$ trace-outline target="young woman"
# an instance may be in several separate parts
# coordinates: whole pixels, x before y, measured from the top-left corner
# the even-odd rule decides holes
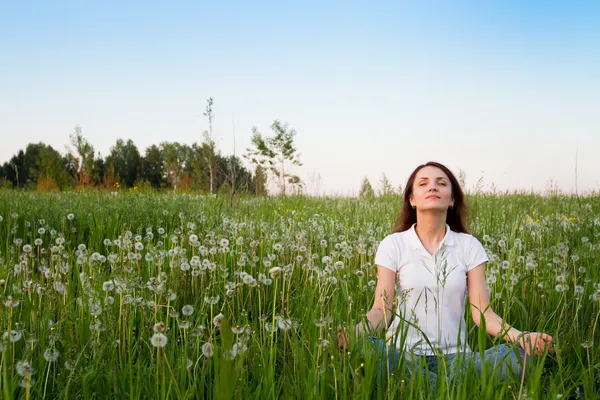
[[[373,307],[366,315],[366,326],[359,322],[356,327],[356,335],[387,327],[387,347],[384,341],[376,342],[387,357],[390,370],[397,367],[400,357],[404,357],[408,366],[415,358],[424,357],[429,367],[429,375],[434,379],[437,362],[442,360],[450,365],[459,359],[465,364],[472,359],[480,372],[485,363],[491,364],[502,380],[511,372],[519,376],[523,370],[523,360],[552,350],[552,337],[544,333],[520,331],[506,324],[490,307],[489,295],[486,284],[485,265],[488,259],[481,243],[466,231],[464,220],[466,212],[463,193],[455,177],[447,167],[435,162],[429,162],[417,167],[410,176],[405,188],[402,210],[396,222],[394,232],[383,239],[374,258],[379,273]],[[464,316],[467,290],[472,318],[478,327],[484,318],[487,333],[504,338],[508,342],[516,342],[519,346],[503,344],[486,350],[482,358],[480,352],[472,352],[467,343]],[[338,345],[345,347],[348,340],[342,329],[338,326]],[[394,296],[398,296],[395,318],[392,310]]]

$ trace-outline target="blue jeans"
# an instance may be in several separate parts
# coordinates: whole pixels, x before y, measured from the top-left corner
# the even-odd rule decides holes
[[[416,371],[420,371],[424,376],[428,376],[434,385],[437,379],[438,364],[445,363],[445,370],[449,378],[466,373],[469,366],[474,366],[480,375],[484,367],[493,373],[495,377],[503,381],[509,374],[513,374],[518,378],[522,377],[524,360],[528,366],[532,362],[531,357],[525,355],[523,349],[517,345],[513,346],[502,344],[485,350],[482,356],[481,352],[446,354],[439,356],[404,356],[406,367],[406,373],[409,377]],[[388,370],[392,372],[396,371],[400,363],[402,355],[398,349],[394,346],[387,345],[384,339],[372,337],[371,340],[379,359],[378,366],[385,374]]]

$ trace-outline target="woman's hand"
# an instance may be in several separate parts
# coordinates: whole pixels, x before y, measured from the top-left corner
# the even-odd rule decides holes
[[[553,351],[552,344],[553,338],[545,333],[537,332],[529,332],[524,334],[519,338],[518,343],[524,350],[526,355],[531,356],[540,356],[546,351],[550,353]]]
[[[346,336],[341,325],[338,325],[337,334],[338,332],[338,347],[344,349],[347,347],[348,343],[347,337]]]

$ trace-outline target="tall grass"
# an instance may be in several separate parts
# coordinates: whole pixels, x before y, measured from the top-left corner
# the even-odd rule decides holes
[[[0,332],[0,385],[3,398],[116,398],[121,399],[176,398],[515,398],[520,394],[530,398],[560,398],[581,384],[589,391],[600,378],[600,243],[600,203],[597,197],[542,197],[531,195],[478,195],[467,198],[472,207],[471,232],[483,242],[490,257],[487,273],[494,310],[518,329],[545,331],[555,338],[556,350],[522,381],[516,376],[499,383],[492,376],[470,373],[462,379],[445,381],[434,388],[421,375],[406,376],[402,368],[392,372],[377,367],[381,360],[365,338],[353,339],[348,350],[338,349],[336,326],[352,327],[372,306],[376,276],[373,259],[379,241],[390,232],[399,204],[399,198],[350,199],[338,198],[239,198],[233,205],[220,198],[189,195],[68,193],[52,194],[0,191]],[[487,348],[501,341],[479,332],[467,315],[468,338],[472,349]]]

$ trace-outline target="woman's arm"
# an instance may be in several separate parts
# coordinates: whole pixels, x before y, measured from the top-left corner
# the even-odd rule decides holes
[[[356,332],[357,336],[362,333],[367,329],[370,331],[376,331],[382,328],[386,328],[389,324],[393,314],[392,310],[395,293],[396,273],[389,269],[378,265],[378,280],[375,293],[374,303],[370,311],[366,313],[368,327],[363,326],[363,322],[356,324]]]
[[[485,264],[481,264],[467,272],[467,280],[471,312],[474,323],[479,327],[481,323],[481,315],[485,320],[487,333],[496,336],[501,336],[511,342],[517,341],[528,355],[533,354],[537,355],[542,353],[546,349],[552,352],[552,337],[544,333],[530,332],[522,332],[507,324],[490,308],[489,295],[486,284],[485,275]]]
[[[395,292],[396,273],[389,269],[378,265],[378,279],[375,293],[375,297],[373,307],[366,314],[367,319],[366,326],[361,322],[356,325],[355,330],[357,336],[367,331],[375,331],[388,326],[393,315],[392,310]],[[347,344],[347,338],[343,331],[341,326],[338,326],[338,345],[344,348]]]

